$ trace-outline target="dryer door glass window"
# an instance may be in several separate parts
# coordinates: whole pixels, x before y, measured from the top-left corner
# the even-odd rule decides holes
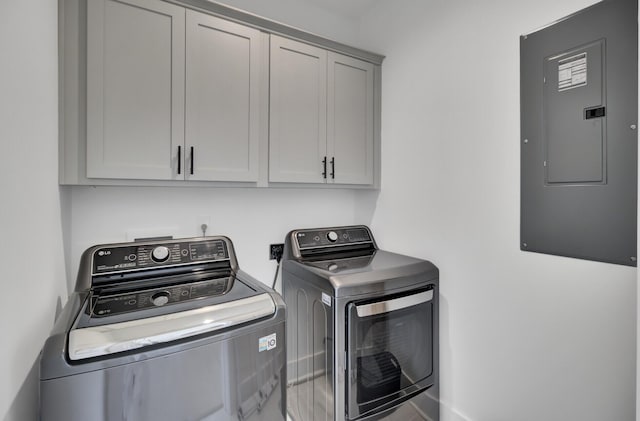
[[[349,419],[353,419],[391,407],[411,397],[415,393],[433,384],[433,289],[414,292],[408,295],[382,297],[377,301],[354,302],[347,305],[347,370],[348,374],[347,395],[347,410]]]

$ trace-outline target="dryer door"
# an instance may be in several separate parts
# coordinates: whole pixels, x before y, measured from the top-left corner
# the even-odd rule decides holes
[[[390,408],[397,405],[433,384],[433,330],[433,305],[434,289],[426,289],[401,295],[378,297],[377,301],[363,301],[353,302],[347,305],[347,374],[347,414],[349,419],[354,419]]]

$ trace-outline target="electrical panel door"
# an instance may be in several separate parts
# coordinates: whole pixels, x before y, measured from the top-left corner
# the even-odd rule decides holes
[[[637,29],[637,0],[605,0],[536,32],[521,36],[521,250],[636,266],[637,189],[637,84],[638,80]]]

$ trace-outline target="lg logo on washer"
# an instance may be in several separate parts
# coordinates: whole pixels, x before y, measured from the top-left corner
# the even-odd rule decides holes
[[[274,332],[273,334],[263,337],[259,338],[259,352],[264,352],[262,351],[270,350],[276,348],[277,343],[276,339],[276,335]]]
[[[109,250],[100,250],[98,253],[99,256],[105,256],[105,255],[107,256],[111,254],[111,251]]]

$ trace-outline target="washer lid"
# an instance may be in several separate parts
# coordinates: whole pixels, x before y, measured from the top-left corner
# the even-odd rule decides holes
[[[254,296],[237,300],[181,312],[111,324],[91,327],[73,329],[69,332],[68,341],[68,348],[69,358],[74,361],[127,351],[151,345],[168,342],[223,329],[273,315],[276,310],[276,305],[268,292]]]

